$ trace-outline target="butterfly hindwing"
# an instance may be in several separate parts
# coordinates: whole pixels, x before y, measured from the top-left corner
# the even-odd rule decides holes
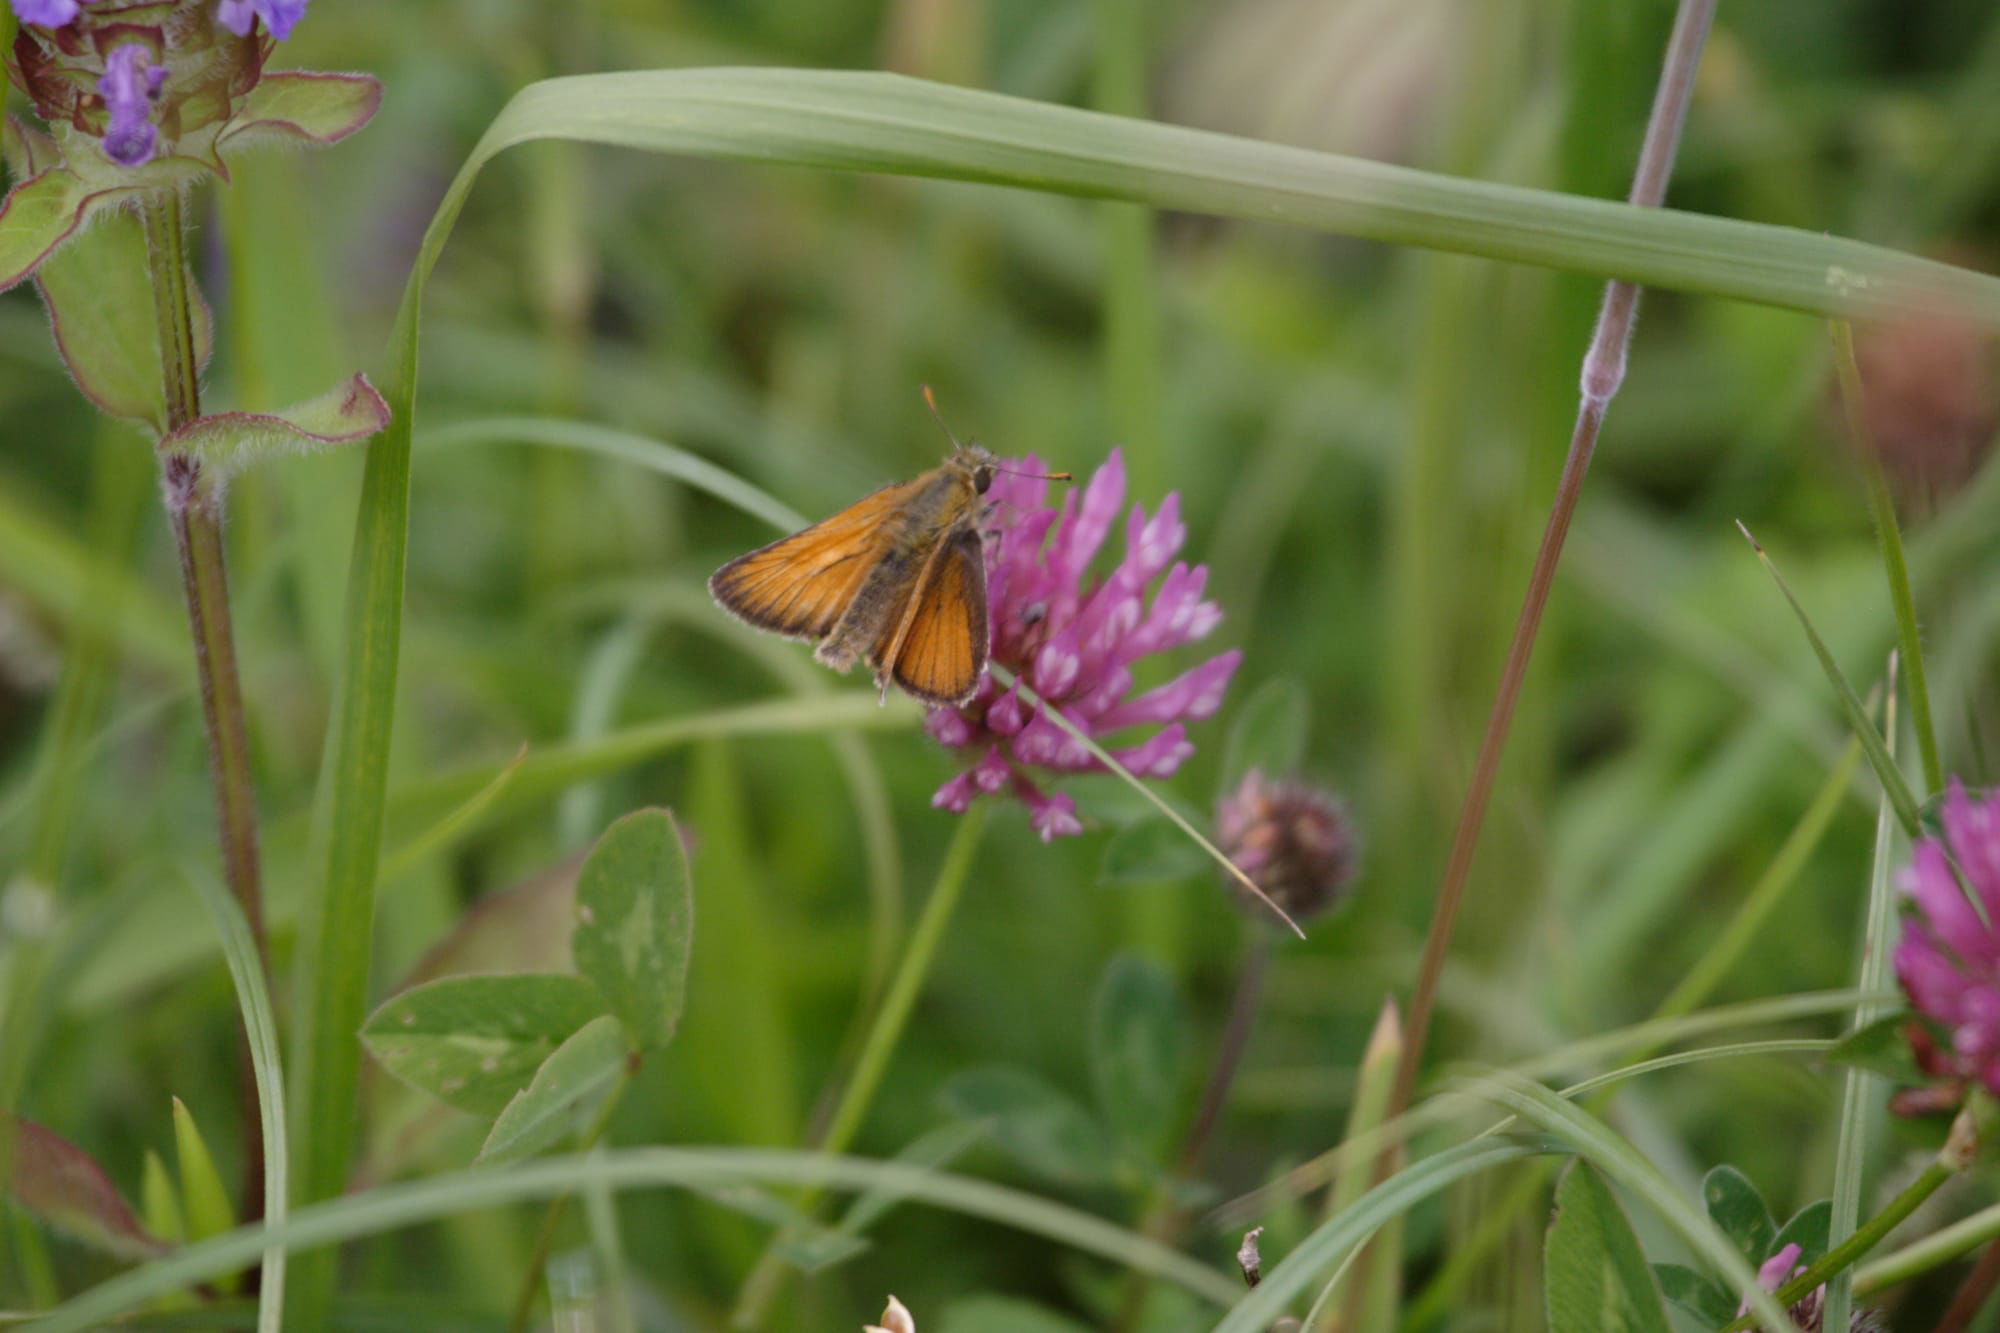
[[[710,577],[709,590],[720,605],[754,626],[794,638],[817,640],[829,633],[884,552],[894,545],[897,526],[893,518],[921,481],[886,486],[815,525],[729,562]]]
[[[988,660],[988,631],[983,546],[977,530],[969,524],[948,535],[911,595],[915,602],[894,619],[870,657],[877,671],[922,701],[944,705],[960,703],[975,691]]]

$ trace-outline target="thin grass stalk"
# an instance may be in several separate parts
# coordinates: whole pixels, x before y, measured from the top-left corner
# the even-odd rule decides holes
[[[1854,1232],[1859,1219],[1866,1147],[1879,1114],[1880,1078],[1856,1067],[1845,1070],[1834,1169],[1829,1244],[1838,1245]],[[1857,987],[1865,992],[1878,991],[1888,985],[1890,944],[1896,910],[1890,868],[1894,830],[1893,811],[1886,793],[1879,799],[1873,855],[1858,968]],[[1852,1295],[1852,1272],[1841,1272],[1825,1288],[1825,1327],[1847,1329]],[[1892,755],[1897,731],[1897,657],[1890,654],[1884,695],[1883,732]],[[1856,1009],[1854,1024],[1858,1030],[1878,1018],[1884,1007],[1865,1000]]]
[[[944,934],[961,899],[984,828],[986,807],[976,804],[959,820],[936,880],[833,1113],[814,1148],[838,1155],[850,1146],[863,1123],[936,960]],[[762,1325],[786,1275],[786,1263],[773,1241],[743,1285],[731,1322],[740,1329]],[[814,1189],[798,1204],[801,1212],[809,1212],[819,1204],[823,1191]]]
[[[542,1285],[555,1240],[572,1196],[566,1193],[557,1196],[549,1204],[527,1261],[524,1265],[521,1285],[514,1304],[510,1326],[512,1333],[525,1333],[531,1322],[536,1296]],[[635,1051],[628,1055],[617,1080],[598,1108],[576,1148],[579,1153],[590,1154],[598,1147],[609,1127],[612,1117],[641,1066],[640,1054]]]
[[[217,490],[204,480],[199,462],[187,454],[167,453],[161,457],[163,493],[177,548],[195,656],[216,806],[224,878],[244,918],[267,984],[270,966],[263,911],[255,801],[242,690],[236,662]],[[178,192],[148,194],[140,209],[151,276],[168,432],[186,426],[200,416],[199,361],[196,353],[182,204]],[[247,1026],[239,1044],[239,1083],[244,1154],[241,1212],[248,1219],[261,1218],[264,1206],[264,1136]]]
[[[1461,812],[1412,994],[1403,1051],[1388,1111],[1391,1119],[1409,1105],[1422,1059],[1443,967],[1507,737],[1568,529],[1581,493],[1606,411],[1622,382],[1640,288],[1629,282],[1608,283],[1596,330],[1583,362],[1579,413],[1551,512],[1540,544]],[[1681,0],[1628,202],[1655,208],[1662,203],[1691,95],[1693,79],[1715,10],[1714,0]]]
[[[2000,1245],[1989,1245],[1959,1288],[1947,1309],[1933,1329],[1933,1333],[1964,1333],[2000,1284]]]
[[[1932,714],[1921,638],[1897,516],[1878,447],[1868,431],[1864,409],[1864,395],[1850,323],[1838,319],[1830,323],[1843,408],[1856,459],[1864,474],[1872,517],[1897,624],[1901,660],[1908,684],[1910,711],[1928,794],[1942,791],[1946,784]]]

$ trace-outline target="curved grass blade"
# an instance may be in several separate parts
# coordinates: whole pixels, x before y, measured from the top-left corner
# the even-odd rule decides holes
[[[570,449],[633,464],[686,484],[788,532],[806,527],[811,521],[737,475],[687,451],[641,435],[589,423],[552,418],[508,417],[467,421],[427,431],[417,442],[425,451],[484,444],[521,444]]]
[[[198,871],[183,872],[199,891],[221,937],[221,947],[231,975],[248,1040],[265,1146],[265,1225],[280,1229],[286,1222],[289,1203],[290,1146],[285,1111],[285,1090],[277,1034],[277,1025],[259,955],[240,906],[223,884]],[[258,1333],[280,1333],[285,1295],[287,1253],[283,1246],[273,1242],[263,1249],[257,1321]]]
[[[1605,1125],[1542,1086],[1520,1076],[1501,1072],[1467,1082],[1465,1088],[1474,1094],[1509,1109],[1544,1132],[1560,1137],[1612,1179],[1652,1207],[1698,1255],[1724,1276],[1727,1286],[1747,1297],[1752,1313],[1768,1329],[1784,1333],[1799,1333],[1785,1311],[1759,1283],[1757,1275],[1726,1234],[1674,1188],[1657,1167]]]
[[[1410,1166],[1372,1188],[1351,1206],[1315,1229],[1214,1327],[1213,1333],[1263,1333],[1289,1310],[1291,1302],[1320,1274],[1347,1258],[1387,1222],[1467,1176],[1502,1164],[1534,1156],[1570,1152],[1557,1138],[1486,1138],[1454,1146]]]
[[[107,1280],[42,1316],[41,1333],[88,1333],[168,1292],[241,1268],[269,1246],[300,1253],[465,1212],[581,1191],[669,1187],[708,1190],[747,1183],[862,1191],[877,1190],[1013,1228],[1172,1282],[1211,1304],[1226,1306],[1241,1292],[1238,1280],[1159,1243],[1074,1208],[992,1183],[904,1164],[786,1150],[643,1148],[549,1158],[506,1168],[469,1170],[381,1188],[295,1210],[282,1226],[240,1228]],[[1486,1163],[1549,1150],[1490,1139],[1471,1154]]]
[[[1852,733],[1860,741],[1881,786],[1907,835],[1918,836],[1918,803],[1880,735],[1868,717],[1865,708],[1812,623],[1806,611],[1768,554],[1741,521],[1736,525],[1778,587],[1794,613],[1831,685]]]

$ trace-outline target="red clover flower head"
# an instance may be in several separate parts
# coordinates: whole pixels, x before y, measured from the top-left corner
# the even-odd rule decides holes
[[[1099,579],[1087,572],[1124,508],[1126,476],[1121,454],[1115,449],[1085,487],[1066,492],[1059,509],[1046,503],[1046,481],[1022,474],[1045,470],[1036,457],[1010,461],[987,493],[1000,534],[986,545],[991,656],[1084,734],[1099,740],[1141,725],[1161,728],[1143,739],[1106,749],[1136,776],[1169,778],[1194,751],[1184,724],[1215,714],[1242,654],[1230,649],[1164,684],[1135,695],[1133,667],[1140,659],[1204,638],[1220,623],[1221,609],[1203,598],[1207,570],[1174,560],[1186,538],[1177,495],[1170,493],[1151,516],[1135,503],[1125,520],[1126,550],[1117,565]],[[1043,792],[1029,772],[1083,773],[1102,767],[1086,747],[1012,687],[988,675],[968,704],[932,710],[925,725],[935,740],[972,758],[970,767],[935,793],[934,806],[963,813],[978,794],[1011,791],[1029,808],[1032,825],[1045,841],[1083,831],[1070,795]]]
[[[1257,882],[1271,900],[1288,915],[1300,921],[1338,907],[1346,900],[1359,857],[1353,820],[1340,798],[1300,780],[1272,780],[1254,769],[1217,805],[1216,840],[1233,863]],[[1227,881],[1246,908],[1253,903],[1234,879]]]
[[[1951,1071],[2000,1095],[2000,792],[1975,800],[1954,778],[1942,807],[1943,838],[1918,841],[1902,887],[1918,910],[1907,917],[1894,959],[1899,981],[1915,1008],[1949,1034]],[[1968,891],[1977,898],[1977,908],[1967,898]]]

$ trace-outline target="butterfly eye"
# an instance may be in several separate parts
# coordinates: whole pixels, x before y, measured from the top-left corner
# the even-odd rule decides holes
[[[976,493],[983,495],[989,490],[994,478],[994,471],[990,466],[980,465],[974,469],[973,478],[973,485]]]

